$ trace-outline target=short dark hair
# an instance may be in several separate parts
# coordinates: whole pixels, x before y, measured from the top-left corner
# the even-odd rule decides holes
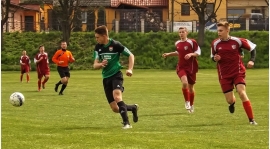
[[[103,35],[107,35],[108,37],[108,30],[106,26],[105,25],[101,25],[103,26],[100,26],[95,29],[95,33],[98,34]]]
[[[42,47],[44,47],[44,45],[41,45],[40,44],[39,49]]]

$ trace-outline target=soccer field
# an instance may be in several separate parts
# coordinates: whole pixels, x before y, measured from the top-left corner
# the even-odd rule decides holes
[[[2,72],[2,100],[1,105],[2,127],[2,149],[39,149],[268,149],[269,139],[269,74],[269,69],[256,69],[248,70],[246,79],[247,83],[247,92],[252,104],[257,126],[250,125],[247,118],[238,95],[236,95],[236,109],[234,114],[230,114],[228,110],[228,106],[222,93],[218,82],[216,69],[211,70],[199,70],[195,87],[196,92],[195,101],[195,113],[189,114],[184,107],[184,101],[181,89],[181,84],[174,70],[134,70],[134,75],[130,78],[125,76],[123,100],[128,104],[136,103],[140,105],[138,123],[132,123],[132,114],[129,113],[130,118],[133,129],[122,130],[121,118],[119,114],[113,113],[110,108],[104,95],[100,70],[95,71],[91,70],[87,71],[71,71],[71,78],[63,96],[59,96],[54,90],[54,85],[59,79],[57,71],[52,71],[50,80],[46,83],[46,89],[37,92],[37,77],[36,72],[30,72],[30,83],[25,83],[25,76],[23,84],[19,82],[19,78],[20,72]],[[9,96],[16,91],[23,93],[26,99],[25,104],[21,107],[13,107],[9,102]]]

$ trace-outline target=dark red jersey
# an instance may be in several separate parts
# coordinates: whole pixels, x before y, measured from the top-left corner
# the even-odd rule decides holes
[[[237,74],[238,73],[245,73],[245,68],[243,63],[241,59],[241,55],[239,54],[243,48],[249,51],[251,51],[255,49],[256,46],[257,45],[246,39],[235,37],[230,37],[229,39],[225,41],[218,39],[214,40],[211,45],[211,57],[212,57],[216,54],[220,55],[221,58],[217,63],[218,74],[220,79],[229,78]]]
[[[22,67],[30,67],[31,60],[30,59],[26,54],[25,56],[21,56],[20,59],[21,68]],[[23,64],[24,64],[24,65],[23,66]]]
[[[179,68],[177,69],[183,69],[188,72],[192,74],[198,72],[198,62],[196,58],[197,57],[191,57],[187,60],[184,58],[186,54],[193,53],[198,53],[200,56],[201,50],[197,43],[194,39],[186,39],[188,40],[184,41],[179,40],[175,42],[176,50],[178,53],[178,58],[179,58],[177,67]]]
[[[46,52],[42,54],[40,53],[39,53],[35,56],[34,61],[35,62],[37,67],[37,71],[41,72],[45,72],[49,71],[49,64],[48,55]],[[38,62],[37,61],[41,59],[42,57],[42,60]]]

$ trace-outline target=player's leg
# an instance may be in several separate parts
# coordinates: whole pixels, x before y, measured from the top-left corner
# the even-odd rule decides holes
[[[119,89],[114,89],[113,91],[113,95],[114,99],[117,104],[119,108],[119,112],[122,118],[124,126],[123,125],[123,129],[133,128],[131,127],[133,126],[131,126],[128,118],[127,109],[126,105],[122,99],[122,91]]]
[[[30,80],[30,78],[29,71],[30,69],[27,65],[25,72],[26,70],[27,82],[27,84]]]
[[[113,89],[120,89],[122,94],[124,92],[123,81],[124,81],[122,72],[120,72],[118,73],[112,77],[113,79],[112,78]],[[133,115],[133,120],[134,122],[138,122],[138,113],[139,105],[137,104],[128,105],[126,104],[127,111],[131,111]]]
[[[132,127],[130,124],[128,117],[127,110],[127,106],[122,99],[122,94],[123,88],[122,83],[123,85],[123,79],[122,72],[118,72],[118,73],[111,77],[112,81],[113,94],[114,102],[115,100],[119,108],[119,112],[123,120],[123,125],[124,123],[123,129],[133,128]]]
[[[185,107],[188,111],[190,108],[190,99],[189,95],[188,82],[187,75],[185,71],[186,70],[179,70],[177,73],[177,74],[180,79],[182,83],[182,91],[185,101]]]
[[[45,85],[46,83],[49,79],[50,75],[49,76],[49,71],[48,71],[44,73],[45,75],[43,76],[45,76],[43,81],[42,84],[42,88],[45,89]]]
[[[43,76],[39,71],[38,74],[38,91],[42,90],[41,89],[41,81]]]
[[[65,73],[63,69],[63,67],[59,67],[58,65],[57,70],[58,71],[60,78],[61,78],[59,82],[55,84],[55,92],[58,92],[58,89],[59,85],[63,84],[62,83],[62,78],[66,77],[65,76]]]
[[[257,124],[254,119],[253,112],[252,108],[251,103],[246,93],[246,90],[244,77],[240,77],[242,76],[236,78],[238,79],[235,79],[235,82],[236,86],[239,96],[242,101],[242,104],[245,111],[249,120],[250,124],[254,125],[258,125]]]
[[[194,105],[195,91],[194,86],[196,82],[196,72],[195,74],[191,74],[187,75],[188,83],[189,95],[190,103],[190,107],[191,105],[189,112],[193,113],[194,111]]]
[[[22,66],[21,71],[20,78],[20,82],[22,82],[23,76],[24,72],[25,74],[25,70]]]
[[[68,82],[68,81],[70,77],[69,69],[67,68],[65,68],[65,77],[61,78],[62,85],[61,89],[59,93],[59,95],[63,95],[63,91],[66,89]]]
[[[234,89],[232,79],[221,79],[220,82],[221,87],[224,94],[226,100],[229,105],[229,109],[230,113],[234,113],[235,109],[234,104],[235,104],[235,100],[236,100],[234,95],[233,90]]]

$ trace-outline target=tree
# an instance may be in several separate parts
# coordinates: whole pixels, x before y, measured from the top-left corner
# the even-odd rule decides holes
[[[7,21],[9,16],[10,6],[10,0],[1,0],[1,19],[2,17],[1,22],[1,39],[4,39],[2,38],[3,36],[4,26]]]
[[[54,11],[60,15],[57,16],[61,16],[57,19],[59,20],[62,31],[62,40],[67,42],[68,44],[69,42],[70,36],[72,29],[73,31],[74,25],[74,18],[75,20],[78,13],[78,10],[79,0],[58,0],[54,2],[54,6],[53,11]]]
[[[221,4],[222,0],[186,0],[189,4],[191,8],[198,16],[199,21],[198,34],[198,43],[201,47],[204,43],[205,25],[208,21],[216,22],[217,21],[216,18],[217,17],[216,13],[218,10]]]

